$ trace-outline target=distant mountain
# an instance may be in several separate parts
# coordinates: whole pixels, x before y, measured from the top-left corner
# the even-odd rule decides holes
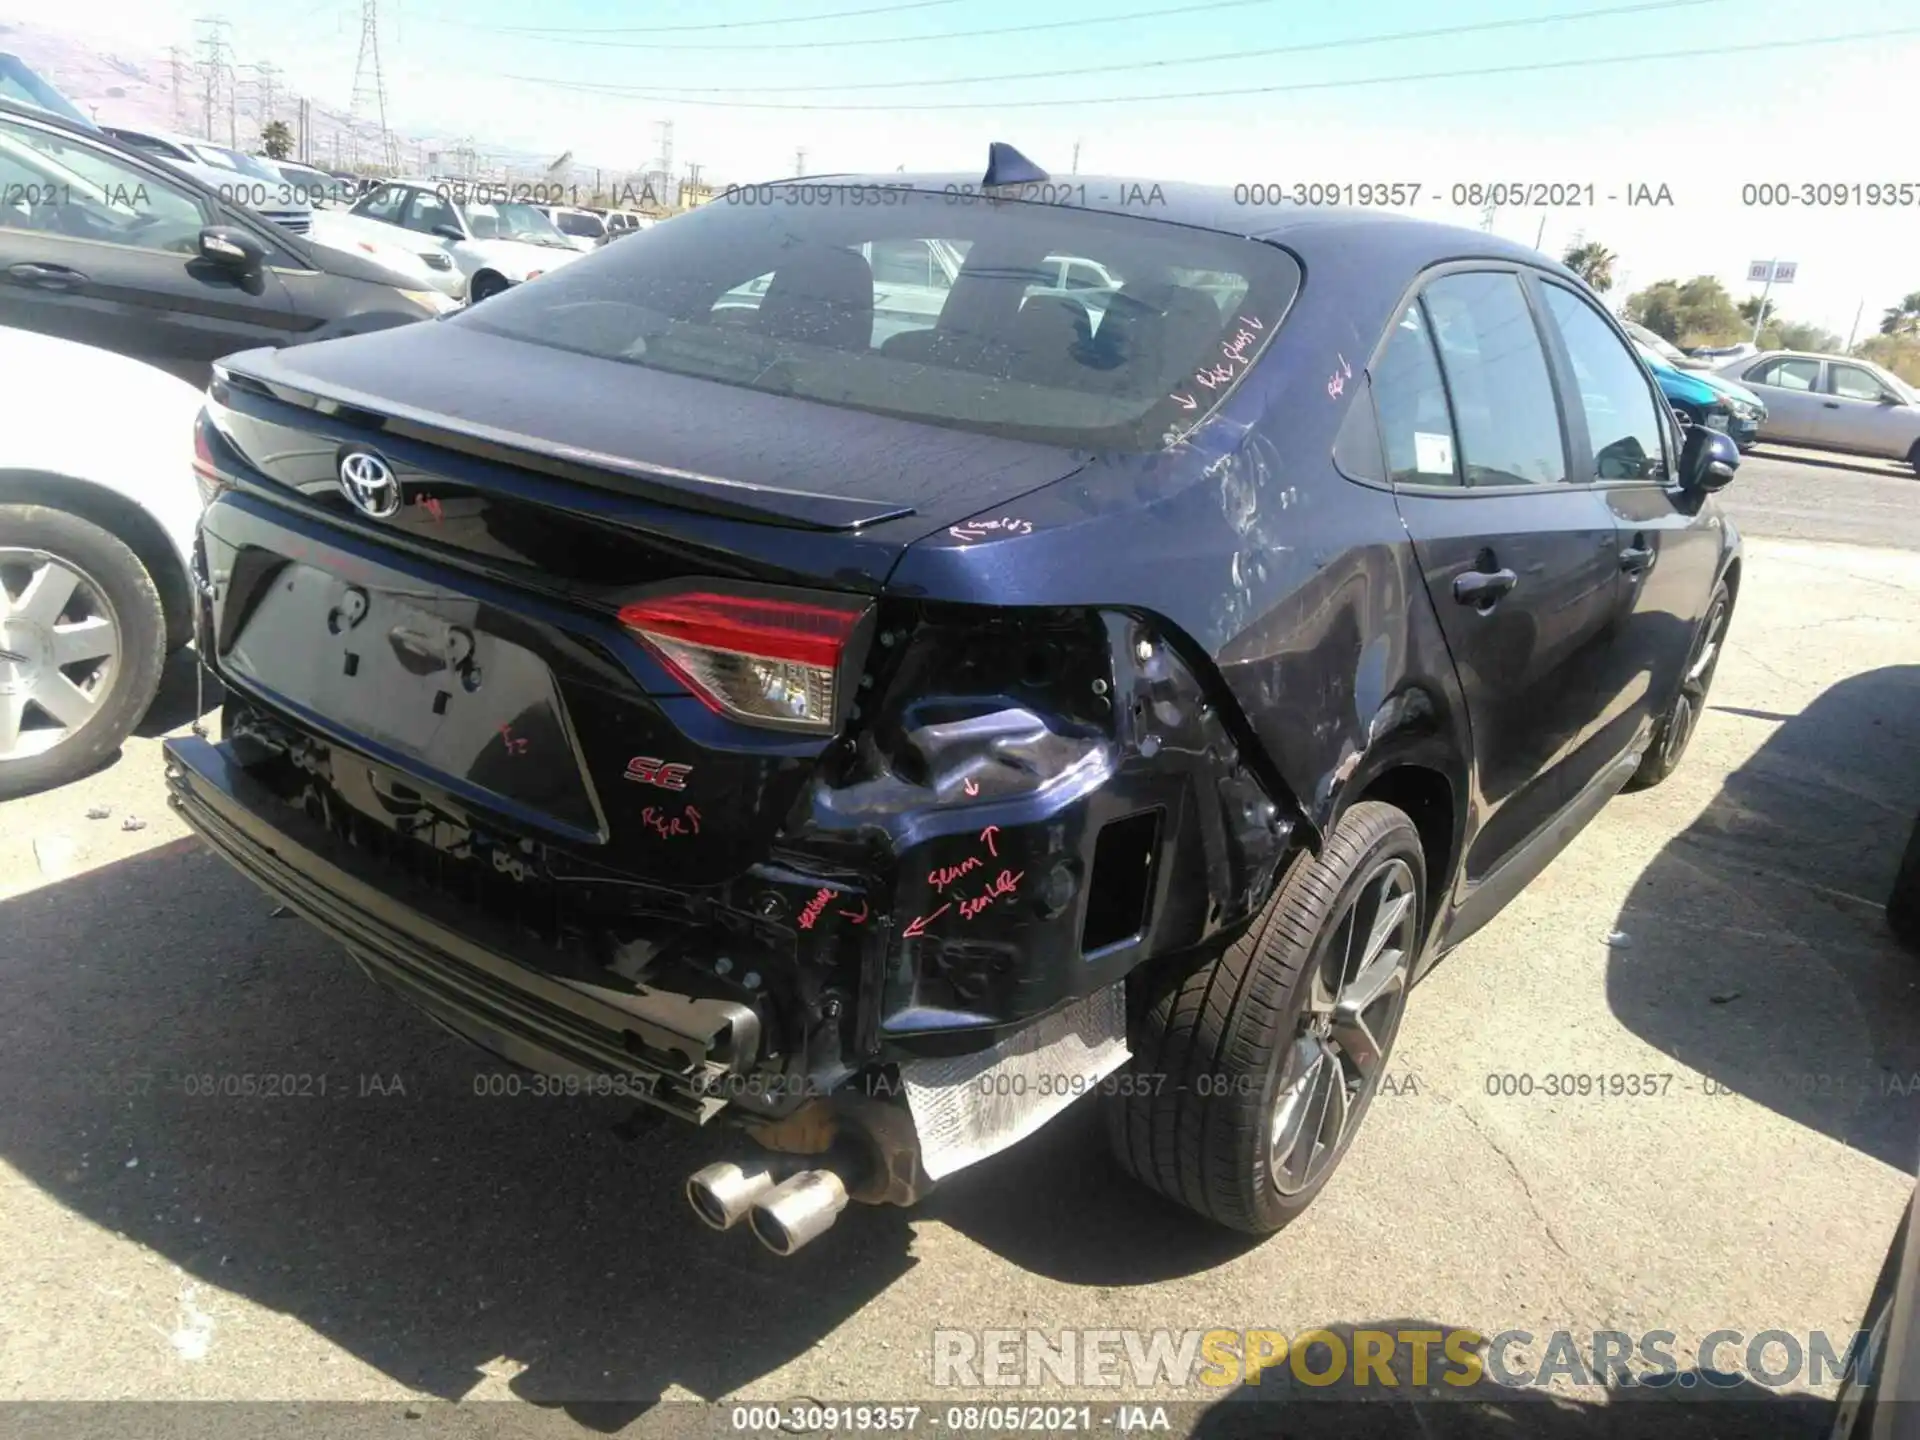
[[[178,64],[166,50],[140,46],[102,48],[101,43],[25,22],[0,20],[0,51],[15,54],[100,123],[189,134],[254,152],[266,117],[254,71],[243,71],[237,87],[223,74],[209,108],[204,75],[185,45],[180,46]],[[330,168],[351,165],[354,149],[348,110],[309,96],[303,152],[310,163]],[[395,134],[402,171],[417,173],[433,168],[452,173],[457,139],[443,135]],[[473,149],[520,178],[543,174],[552,155],[489,145],[482,136],[472,138]],[[272,117],[284,121],[301,142],[301,97],[289,91],[274,96]],[[361,162],[374,164],[380,147],[373,127],[361,127]],[[592,180],[592,165],[574,165],[570,174]]]

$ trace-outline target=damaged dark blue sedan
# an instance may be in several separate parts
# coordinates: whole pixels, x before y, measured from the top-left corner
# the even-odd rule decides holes
[[[1619,326],[1572,273],[1495,236],[1366,212],[1238,207],[1228,191],[1090,179],[984,187],[972,176],[787,182],[736,193],[439,322],[220,362],[196,440],[203,492],[200,652],[227,687],[220,736],[169,742],[172,803],[220,853],[346,947],[364,970],[447,1026],[515,1064],[662,1109],[728,1136],[687,1188],[699,1218],[789,1253],[826,1231],[850,1200],[910,1205],[941,1177],[1021,1139],[1082,1096],[1106,1107],[1121,1167],[1222,1226],[1271,1232],[1313,1200],[1352,1141],[1383,1074],[1412,982],[1509,900],[1622,786],[1656,784],[1678,763],[1699,716],[1740,583],[1740,543],[1712,500],[1739,458],[1723,435],[1680,425]]]

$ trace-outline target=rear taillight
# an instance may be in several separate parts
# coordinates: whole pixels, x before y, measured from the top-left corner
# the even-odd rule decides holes
[[[842,660],[865,609],[763,597],[694,592],[660,597],[624,606],[619,618],[697,698],[717,712],[752,723],[828,734],[834,727]]]
[[[203,509],[213,501],[225,486],[216,468],[207,433],[207,421],[202,417],[196,419],[194,426],[194,457],[192,465]]]

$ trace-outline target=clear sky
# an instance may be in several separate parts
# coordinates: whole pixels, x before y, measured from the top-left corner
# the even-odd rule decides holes
[[[793,174],[799,149],[809,171],[979,168],[991,139],[1009,140],[1056,175],[1080,171],[1218,181],[1419,182],[1424,213],[1477,226],[1479,212],[1450,204],[1454,183],[1497,180],[1594,184],[1595,208],[1501,210],[1495,229],[1558,253],[1578,231],[1618,252],[1623,285],[1714,272],[1744,297],[1748,261],[1775,256],[1800,263],[1795,283],[1777,292],[1785,313],[1847,335],[1864,300],[1863,334],[1899,295],[1920,289],[1920,202],[1901,209],[1747,207],[1741,187],[1759,182],[1907,182],[1920,192],[1920,7],[1907,0],[1812,6],[1801,0],[1470,0],[1310,5],[1291,0],[710,0],[696,7],[649,0],[381,0],[381,44],[395,129],[457,134],[615,167],[645,167],[658,152],[657,121],[673,120],[676,171],[698,161],[708,177],[739,181]],[[225,10],[240,59],[273,61],[294,88],[345,107],[361,30],[358,0],[323,0],[302,10],[282,4]],[[194,16],[223,12],[217,0],[10,0],[14,15],[50,27],[146,44],[192,44]],[[1671,206],[1627,207],[1629,186],[1669,187]]]

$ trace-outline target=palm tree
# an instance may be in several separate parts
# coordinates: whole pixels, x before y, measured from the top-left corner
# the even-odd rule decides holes
[[[288,125],[283,121],[277,119],[268,122],[261,131],[261,147],[268,157],[275,160],[287,159],[293,150],[294,138]]]
[[[1610,289],[1614,280],[1613,269],[1617,256],[1598,242],[1588,241],[1571,246],[1564,255],[1563,262],[1597,292],[1603,293]]]
[[[1920,335],[1920,290],[1904,296],[1895,306],[1886,309],[1880,326],[1880,333],[1891,336]]]

